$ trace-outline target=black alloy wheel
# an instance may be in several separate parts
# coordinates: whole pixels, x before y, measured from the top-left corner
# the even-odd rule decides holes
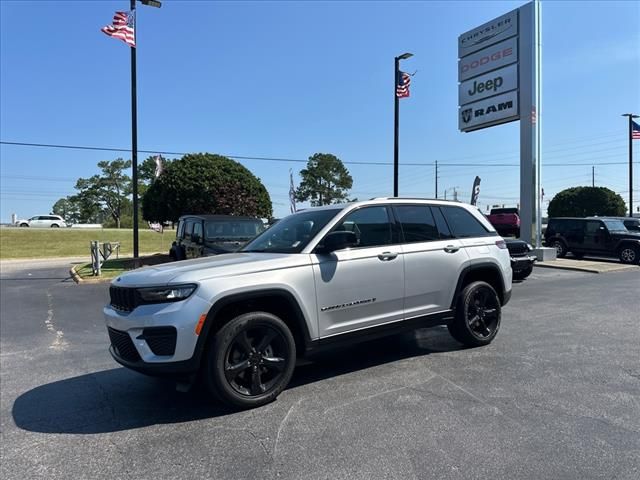
[[[638,248],[631,246],[624,246],[620,249],[619,256],[621,262],[627,264],[635,264],[639,262],[640,253]]]
[[[212,393],[225,403],[236,407],[247,408],[259,406],[274,400],[289,382],[295,366],[296,353],[294,339],[286,324],[276,316],[266,312],[253,312],[238,316],[223,326],[217,334],[210,348],[206,372],[207,385]]]
[[[459,297],[454,320],[448,325],[449,331],[455,339],[467,346],[481,346],[489,344],[496,336],[500,326],[501,318],[501,310],[500,299],[492,286],[485,282],[478,281],[470,284],[465,287]]]

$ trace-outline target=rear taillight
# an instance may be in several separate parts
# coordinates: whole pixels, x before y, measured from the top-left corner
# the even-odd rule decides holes
[[[495,242],[496,246],[500,249],[505,249],[507,248],[506,243],[504,240],[499,240]]]

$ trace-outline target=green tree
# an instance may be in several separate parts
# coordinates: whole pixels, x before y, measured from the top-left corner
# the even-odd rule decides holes
[[[352,187],[353,179],[340,159],[331,154],[317,153],[310,157],[306,168],[300,171],[302,180],[296,191],[295,196],[297,201],[305,201],[309,200],[312,206],[317,206],[326,205],[348,201],[348,190]]]
[[[131,192],[131,181],[129,176],[123,172],[131,168],[131,161],[119,158],[113,161],[102,161],[98,163],[101,173],[88,178],[79,178],[75,187],[79,192],[76,196],[78,201],[88,210],[90,205],[94,205],[107,212],[114,222],[117,228],[120,228],[122,209],[128,200],[127,197]]]
[[[272,204],[268,193],[261,181],[242,165],[223,156],[206,153],[186,155],[167,164],[162,175],[151,184],[142,199],[143,218],[153,222],[177,221],[182,214],[216,214],[243,215],[268,218],[272,217]]]
[[[548,213],[549,217],[583,217],[596,215],[601,216],[624,216],[626,209],[625,203],[620,195],[605,187],[585,187],[575,187],[566,189],[558,193],[550,202],[548,208]]]
[[[71,224],[80,222],[80,207],[77,202],[74,201],[71,196],[64,197],[55,202],[52,208],[52,214],[62,216],[66,223]]]

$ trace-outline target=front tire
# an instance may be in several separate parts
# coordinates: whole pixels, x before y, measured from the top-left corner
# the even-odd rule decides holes
[[[57,224],[52,224],[50,228],[59,228],[59,225]]]
[[[477,281],[466,286],[458,297],[455,317],[448,325],[449,332],[459,342],[467,346],[474,347],[488,345],[496,336],[500,326],[501,318],[501,310],[500,299],[492,286],[485,282]]]
[[[622,263],[629,264],[635,264],[639,263],[640,255],[640,251],[637,247],[631,246],[625,246],[620,249],[619,258]]]
[[[22,223],[18,226],[22,228],[26,227],[28,227],[30,226],[26,223]]]
[[[526,278],[532,273],[533,269],[533,265],[531,265],[523,269],[516,272],[514,270],[513,275],[513,279],[516,280],[522,280]]]
[[[295,366],[296,354],[295,342],[287,325],[278,317],[266,312],[251,312],[236,317],[222,327],[211,340],[207,353],[204,374],[205,383],[210,393],[227,405],[243,408],[254,408],[273,401],[289,383]]]

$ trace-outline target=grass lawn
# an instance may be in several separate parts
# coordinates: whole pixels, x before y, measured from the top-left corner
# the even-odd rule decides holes
[[[15,228],[8,227],[0,229],[0,259],[40,258],[55,257],[79,257],[86,256],[90,261],[90,242],[96,240],[102,242],[120,242],[120,256],[133,256],[133,229],[83,229],[61,228],[57,229]],[[139,234],[139,253],[168,253],[171,243],[175,237],[175,231],[167,230],[163,233],[140,229]]]

